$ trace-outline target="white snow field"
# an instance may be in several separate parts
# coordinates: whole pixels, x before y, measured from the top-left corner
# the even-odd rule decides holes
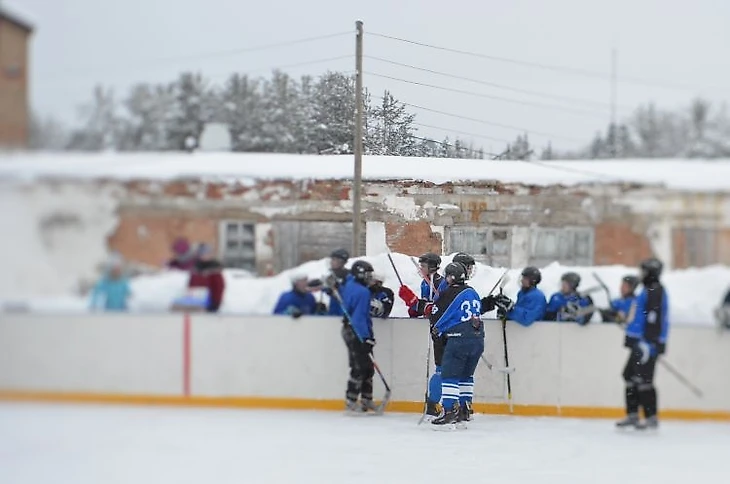
[[[0,180],[32,180],[38,177],[54,177],[72,179],[96,178],[169,180],[179,178],[198,178],[246,183],[258,179],[282,178],[287,179],[345,179],[353,177],[353,155],[332,156],[253,153],[38,153],[0,153]],[[411,179],[440,183],[462,180],[495,180],[507,183],[519,183],[536,185],[631,182],[664,186],[677,190],[726,191],[730,177],[730,160],[633,159],[532,162],[381,156],[363,156],[363,178],[384,180]]]
[[[348,417],[336,412],[260,411],[222,409],[67,406],[2,404],[0,408],[0,482],[6,484],[184,484],[323,483],[430,483],[569,484],[726,483],[730,472],[727,452],[730,447],[730,425],[665,422],[657,432],[643,433],[617,431],[610,420],[581,420],[477,415],[466,430],[435,432],[425,424],[417,427],[417,414],[387,414],[382,417]]]

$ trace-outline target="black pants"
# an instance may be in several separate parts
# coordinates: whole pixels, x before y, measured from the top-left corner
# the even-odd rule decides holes
[[[442,366],[443,357],[445,349],[446,341],[446,335],[439,336],[432,335],[433,347],[434,363],[437,368]]]
[[[342,336],[347,347],[350,371],[350,375],[347,386],[346,395],[347,400],[356,401],[360,395],[363,400],[372,400],[373,396],[373,386],[374,366],[371,358],[372,346],[360,341],[352,328],[349,324],[344,324],[342,330]]]
[[[625,393],[626,401],[626,409],[628,414],[636,414],[639,410],[639,406],[643,408],[645,417],[649,418],[656,415],[657,411],[657,394],[653,382],[656,363],[656,356],[652,356],[645,364],[641,364],[641,351],[637,348],[632,349],[622,375],[626,385]]]

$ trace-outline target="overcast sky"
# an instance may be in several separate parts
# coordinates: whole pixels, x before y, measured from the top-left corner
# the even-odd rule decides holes
[[[181,70],[198,69],[218,83],[234,71],[265,75],[275,67],[354,54],[354,21],[362,18],[365,29],[365,54],[419,67],[551,96],[578,98],[589,102],[576,103],[501,89],[366,59],[364,71],[516,101],[566,107],[567,111],[451,92],[365,75],[365,85],[377,94],[387,88],[405,102],[474,119],[528,130],[531,140],[540,145],[552,138],[554,147],[571,148],[584,144],[609,121],[611,50],[617,48],[619,79],[641,78],[657,85],[618,82],[619,119],[641,103],[654,101],[662,107],[675,108],[686,104],[697,94],[718,102],[730,99],[730,1],[720,0],[423,0],[372,0],[359,2],[338,0],[273,1],[193,0],[2,0],[3,4],[27,17],[37,28],[32,41],[31,104],[40,113],[53,115],[69,122],[76,122],[77,106],[88,99],[93,85],[99,82],[115,88],[121,96],[134,81],[172,81]],[[440,138],[452,131],[512,140],[520,131],[414,109],[418,122],[440,128],[419,128],[419,134]],[[367,33],[380,33],[429,44],[509,59],[605,73],[606,77],[598,78],[463,55],[375,37]],[[353,70],[355,57],[284,69],[292,75],[318,74],[328,70]],[[231,53],[227,51],[352,30],[352,35],[261,51]],[[502,142],[475,138],[475,142],[493,153],[503,150]],[[664,85],[686,86],[675,90]]]

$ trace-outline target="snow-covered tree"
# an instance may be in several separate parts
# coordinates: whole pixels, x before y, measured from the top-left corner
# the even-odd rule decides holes
[[[58,151],[66,148],[69,141],[69,133],[65,126],[59,121],[52,117],[41,117],[36,113],[32,113],[30,118],[29,135],[29,149],[34,150]]]
[[[80,128],[73,131],[69,139],[68,149],[86,151],[112,150],[116,148],[118,143],[120,121],[117,112],[117,106],[113,91],[97,85],[93,92],[92,101],[80,107],[79,114],[82,120]]]
[[[315,142],[317,152],[334,154],[353,153],[354,131],[355,99],[355,82],[354,77],[336,72],[328,72],[321,76],[314,87],[312,98]]]
[[[177,81],[172,84],[172,89],[174,100],[166,128],[167,145],[173,149],[183,150],[187,149],[186,140],[189,136],[193,137],[197,144],[206,122],[211,120],[215,112],[215,103],[214,96],[207,82],[200,73],[182,73]]]
[[[415,156],[417,152],[417,141],[414,137],[414,129],[412,124],[415,116],[407,112],[404,104],[398,102],[389,91],[385,91],[379,106],[372,111],[373,137],[373,146],[377,146],[376,154],[400,156]]]
[[[122,128],[123,132],[117,148],[124,150],[156,151],[169,149],[167,132],[168,118],[173,109],[175,101],[174,92],[171,85],[161,85],[140,84],[133,86],[124,103],[127,112]]]

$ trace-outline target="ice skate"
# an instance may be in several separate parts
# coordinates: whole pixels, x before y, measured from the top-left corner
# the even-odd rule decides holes
[[[424,420],[431,422],[435,419],[442,415],[443,411],[443,407],[439,403],[435,403],[427,401],[426,404],[426,411],[424,416]]]
[[[651,416],[644,421],[637,424],[636,427],[639,430],[657,430],[659,425],[657,416]]]
[[[453,430],[457,428],[456,424],[460,421],[460,405],[456,402],[453,407],[447,411],[444,409],[443,414],[439,416],[431,421],[431,424],[435,427],[432,427],[436,430]]]
[[[467,422],[472,420],[473,413],[472,402],[465,402],[463,406],[461,406],[459,416],[459,421]]]
[[[616,423],[616,427],[620,429],[633,427],[638,429],[641,424],[639,420],[638,414],[631,413],[633,414],[628,414],[626,418],[617,422]]]
[[[363,413],[361,405],[359,405],[357,401],[353,400],[347,399],[345,403],[345,414],[353,416],[358,415]]]
[[[360,413],[364,415],[382,415],[383,411],[380,405],[376,404],[372,399],[361,399],[360,404]]]

